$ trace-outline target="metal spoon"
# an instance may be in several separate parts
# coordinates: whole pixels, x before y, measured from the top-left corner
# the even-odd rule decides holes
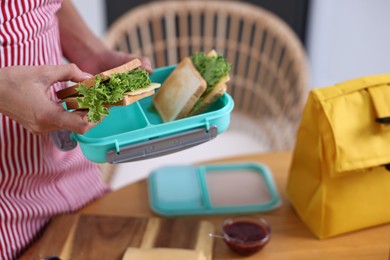
[[[207,234],[210,236],[208,237],[219,238],[224,239],[224,236],[222,235],[215,234],[211,233]]]

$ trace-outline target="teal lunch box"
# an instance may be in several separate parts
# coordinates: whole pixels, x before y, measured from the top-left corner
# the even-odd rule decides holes
[[[227,129],[230,123],[230,114],[234,107],[234,103],[230,95],[225,93],[202,114],[164,123],[155,109],[152,103],[153,95],[127,106],[112,107],[108,116],[93,128],[83,135],[72,133],[71,136],[80,146],[83,153],[90,160],[99,163],[118,163],[134,161],[150,158],[179,151],[194,146],[212,139]],[[161,83],[167,78],[174,69],[176,65],[155,69],[151,77],[152,82]]]
[[[195,166],[197,165],[168,165],[156,169],[148,176],[148,193],[150,207],[157,214],[164,216],[204,215],[227,214],[238,214],[260,212],[266,212],[275,209],[281,205],[281,200],[270,169],[265,165],[254,162],[245,162],[241,163],[214,164]]]

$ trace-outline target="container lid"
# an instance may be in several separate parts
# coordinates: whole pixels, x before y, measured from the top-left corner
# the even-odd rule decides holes
[[[221,164],[213,164],[201,166],[187,165],[172,165],[159,168],[153,171],[148,178],[149,200],[152,210],[158,214],[166,216],[193,215],[203,215],[237,213],[266,212],[279,206],[281,201],[270,170],[263,164],[248,162],[249,163]]]

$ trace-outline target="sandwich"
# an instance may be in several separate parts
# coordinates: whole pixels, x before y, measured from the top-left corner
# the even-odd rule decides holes
[[[57,97],[65,103],[68,110],[88,110],[87,117],[90,122],[98,122],[109,113],[109,108],[113,106],[123,106],[131,104],[139,100],[154,94],[156,89],[160,87],[160,84],[151,82],[148,72],[141,68],[141,62],[138,58],[115,68],[100,73],[91,78],[81,82],[73,86],[57,91]]]
[[[231,64],[221,55],[220,55],[213,50],[207,54],[203,52],[198,52],[182,60],[162,84],[160,88],[153,97],[153,104],[164,122],[167,122],[199,114],[203,112],[222,95],[227,91],[227,83],[230,79],[229,72],[231,68]]]

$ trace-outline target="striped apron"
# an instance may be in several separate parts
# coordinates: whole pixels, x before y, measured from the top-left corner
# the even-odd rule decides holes
[[[4,115],[0,114],[0,259],[15,259],[20,252],[31,243],[38,233],[54,215],[73,211],[105,193],[109,189],[101,182],[98,169],[96,165],[86,160],[79,148],[66,152],[58,150],[47,135],[33,135],[16,122]],[[0,0],[0,68],[18,65],[54,65],[62,63],[62,57],[56,13],[61,6],[61,0]],[[59,84],[52,87],[52,95],[54,99],[54,91],[64,86]]]

